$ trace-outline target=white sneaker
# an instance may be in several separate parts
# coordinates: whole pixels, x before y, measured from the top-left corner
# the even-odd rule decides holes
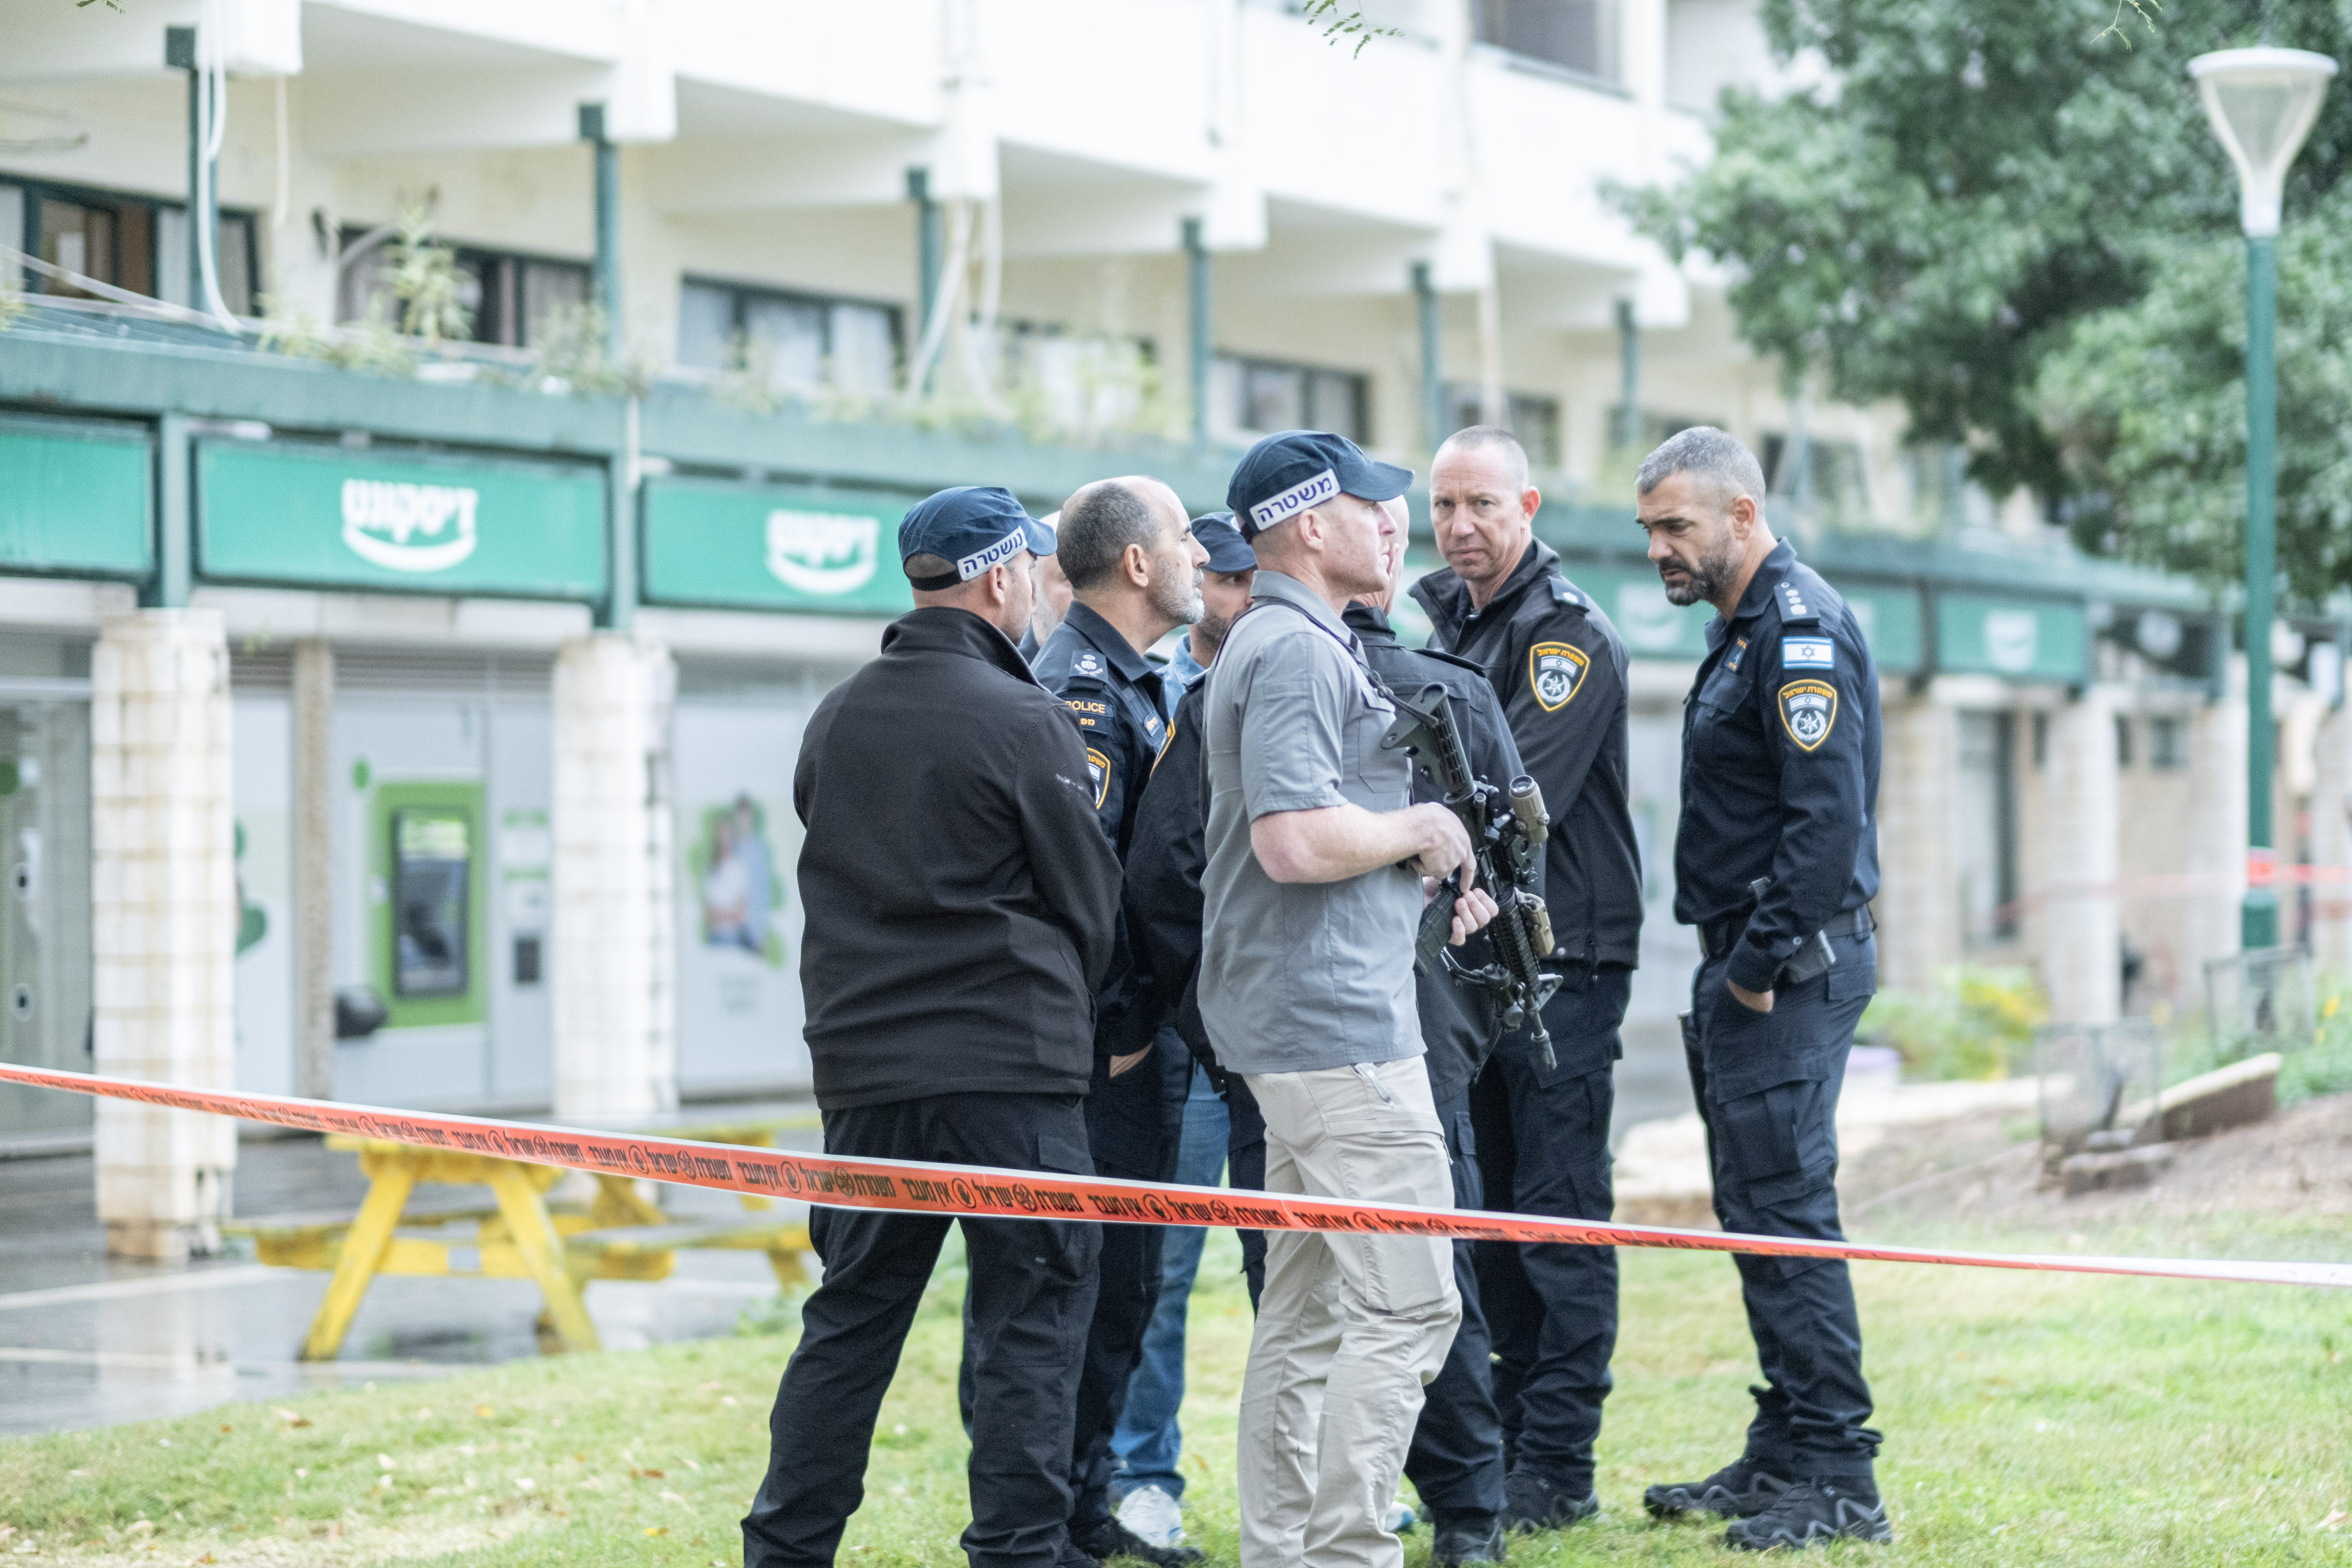
[[[1384,1527],[1390,1533],[1400,1534],[1411,1530],[1415,1523],[1417,1515],[1401,1495],[1391,1500],[1384,1515]]]
[[[1186,1542],[1180,1502],[1158,1486],[1142,1486],[1127,1494],[1116,1512],[1118,1523],[1148,1543],[1158,1547],[1177,1547]]]

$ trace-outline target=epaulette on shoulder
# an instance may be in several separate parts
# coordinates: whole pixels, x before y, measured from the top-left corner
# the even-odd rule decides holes
[[[1549,578],[1551,598],[1556,605],[1587,610],[1592,608],[1592,602],[1584,593],[1556,574]]]
[[[1792,574],[1778,584],[1775,590],[1782,624],[1814,623],[1819,621],[1825,607],[1820,601],[1823,595],[1799,584]]]
[[[1483,665],[1454,654],[1432,648],[1410,650],[1423,657],[1454,666],[1477,674],[1483,678],[1487,672]]]

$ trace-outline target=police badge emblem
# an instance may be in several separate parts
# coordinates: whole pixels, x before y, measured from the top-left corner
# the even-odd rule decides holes
[[[1107,797],[1108,781],[1109,767],[1107,756],[1102,752],[1089,746],[1085,752],[1089,781],[1094,785],[1096,808],[1100,811]]]
[[[1579,690],[1590,663],[1589,655],[1569,644],[1555,642],[1536,643],[1529,650],[1529,681],[1532,694],[1545,711],[1555,711],[1566,705]]]
[[[1779,710],[1785,730],[1794,743],[1803,752],[1812,752],[1827,739],[1833,726],[1838,699],[1834,686],[1816,679],[1802,679],[1782,686],[1778,696]]]

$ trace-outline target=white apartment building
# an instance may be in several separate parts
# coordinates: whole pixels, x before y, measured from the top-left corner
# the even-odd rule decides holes
[[[0,806],[46,833],[45,910],[0,933],[0,982],[36,995],[0,1026],[15,1060],[110,1060],[105,942],[76,944],[93,895],[58,868],[96,813],[104,903],[105,761],[91,773],[91,707],[124,700],[107,640],[135,603],[224,657],[238,952],[229,1033],[113,1050],[112,1060],[407,1105],[600,1111],[803,1085],[789,774],[801,720],[904,597],[874,560],[907,500],[943,483],[1006,482],[1043,512],[1087,477],[1147,467],[1207,510],[1235,448],[1263,430],[1317,425],[1422,468],[1435,437],[1481,416],[1511,423],[1538,462],[1548,537],[1625,630],[1638,660],[1634,776],[1653,898],[1636,1029],[1667,1040],[1695,946],[1669,918],[1680,711],[1704,617],[1667,607],[1640,557],[1626,488],[1640,450],[1683,425],[1719,423],[1759,449],[1806,554],[1864,609],[1886,682],[1885,978],[1916,987],[1963,959],[2037,963],[2063,1016],[2195,1002],[2202,960],[2233,948],[2244,815],[2242,706],[2231,696],[2227,617],[2189,585],[2068,555],[2019,503],[1997,507],[1956,483],[1949,456],[1909,447],[1898,411],[1782,396],[1780,370],[1740,346],[1716,274],[1667,262],[1608,199],[1704,161],[1719,89],[1777,83],[1751,0],[1369,0],[1362,37],[1271,0],[148,0],[124,8],[0,0],[0,244],[29,310],[0,336],[0,482],[34,500],[0,504],[0,714],[41,782]],[[2283,822],[2307,804],[2309,858],[2347,859],[2337,629],[2297,627]],[[388,557],[352,487],[418,483],[531,516],[538,543],[440,577]],[[160,319],[123,296],[210,308],[191,237],[191,99],[218,75],[215,283],[241,334]],[[393,344],[403,221],[452,249],[462,344]],[[0,1094],[0,1136],[73,1136],[86,1111]],[[124,509],[100,526],[97,484],[55,478],[119,449]],[[593,940],[565,900],[610,871],[627,885]],[[739,574],[698,554],[768,520]],[[740,879],[756,846],[756,918],[709,892]],[[107,527],[125,543],[86,561],[59,542]],[[342,535],[298,499],[341,484]],[[2307,929],[2332,953],[2346,922],[2323,899]],[[595,300],[620,384],[595,383]],[[2116,957],[2126,936],[2147,959],[2126,996]],[[649,755],[659,784],[630,798],[626,767]],[[565,826],[622,821],[597,847]]]

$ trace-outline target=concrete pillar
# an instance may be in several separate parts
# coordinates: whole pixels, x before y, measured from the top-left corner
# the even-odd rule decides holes
[[[1935,987],[1939,972],[1962,962],[1964,936],[1953,827],[1959,731],[1958,709],[1927,694],[1885,704],[1878,831],[1882,889],[1874,909],[1881,926],[1878,940],[1880,984],[1888,990],[1926,991]]]
[[[106,620],[91,658],[93,1044],[97,1071],[194,1087],[234,1087],[233,952],[239,912],[235,879],[229,669],[223,619],[217,610],[147,610]],[[111,1255],[175,1262],[216,1249],[236,1155],[235,1122],[222,1118],[102,1099],[95,1108],[96,1199]]]
[[[2352,703],[2329,710],[2319,726],[2315,743],[2315,779],[2309,810],[2311,860],[2323,878],[2312,889],[2312,947],[2315,963],[2333,970],[2352,967],[2352,884],[2335,879],[2352,875]]]
[[[2243,896],[2247,827],[2247,720],[2243,658],[2232,656],[2227,696],[2199,710],[2189,721],[2189,826],[2187,864],[2192,885],[2187,923],[2188,945],[2179,968],[2182,1006],[2200,1009],[2204,1005],[2203,964],[2208,960],[2237,953],[2241,945],[2241,903]]]
[[[555,1045],[555,1113],[562,1120],[614,1121],[660,1113],[676,1105],[676,974],[670,737],[677,671],[665,647],[627,634],[602,632],[564,643],[553,674],[554,730],[552,973]]]
[[[2045,772],[2044,851],[2048,897],[2042,911],[2042,975],[2054,1021],[2071,1023],[2108,1023],[2120,1014],[2119,931],[2117,897],[2118,793],[2115,697],[2108,689],[2094,686],[2052,712]]]
[[[292,940],[295,979],[295,1093],[309,1098],[333,1099],[335,1037],[331,947],[332,867],[331,823],[333,798],[331,740],[335,665],[332,647],[321,639],[299,641],[294,650],[291,714],[292,875]]]

